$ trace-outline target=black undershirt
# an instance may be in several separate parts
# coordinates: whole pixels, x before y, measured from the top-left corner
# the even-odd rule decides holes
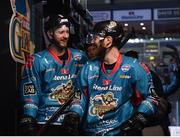
[[[67,49],[65,49],[65,53],[62,55],[57,57],[61,60],[62,60],[63,64],[64,67],[66,60],[68,60],[68,54]]]
[[[104,62],[105,69],[108,70],[112,70],[114,67],[116,63],[116,62],[112,64],[105,64]]]

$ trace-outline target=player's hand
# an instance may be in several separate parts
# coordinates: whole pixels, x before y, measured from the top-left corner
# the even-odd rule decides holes
[[[121,129],[122,135],[127,136],[140,136],[141,134],[142,129],[144,128],[147,122],[147,121],[143,113],[138,113],[136,114],[127,121],[121,126]]]
[[[20,121],[20,129],[19,134],[23,136],[32,136],[36,135],[37,131],[37,125],[36,121],[33,117],[29,116],[24,116]]]
[[[73,112],[68,112],[65,116],[65,117],[62,124],[63,127],[65,132],[66,132],[66,135],[79,135],[80,122],[80,118],[78,114]]]

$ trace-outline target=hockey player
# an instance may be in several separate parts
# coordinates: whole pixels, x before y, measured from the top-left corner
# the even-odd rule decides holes
[[[166,96],[166,88],[163,89],[163,86],[161,81],[156,72],[151,69],[150,70],[152,77],[153,82],[155,89],[156,94],[160,97],[159,98],[158,110],[155,115],[151,116],[147,118],[148,120],[148,124],[146,128],[144,128],[143,133],[143,135],[148,135],[148,134],[153,136],[154,135],[164,136],[163,135],[169,136],[170,134],[168,128],[168,127],[170,124],[169,120],[168,115],[170,112],[170,104],[165,96]],[[139,59],[139,56],[137,51],[131,50],[127,52],[123,55],[134,58]],[[156,132],[153,132],[154,129],[156,129]],[[173,88],[174,84],[173,86],[170,88]]]
[[[82,135],[108,135],[112,136],[117,135],[138,135],[146,124],[147,122],[146,117],[155,114],[158,102],[158,97],[155,93],[149,69],[143,64],[134,59],[121,55],[117,47],[120,43],[123,37],[123,28],[118,22],[111,20],[99,22],[95,25],[93,31],[94,35],[91,42],[96,45],[100,49],[99,54],[97,59],[90,61],[88,61],[82,69],[79,78],[79,86],[82,93],[80,100],[74,100],[71,106],[71,110],[65,117],[63,124],[66,128],[66,131],[72,131],[73,129],[72,122],[68,120],[70,118],[74,120],[80,121],[82,125]],[[135,96],[136,97],[143,100],[140,102],[136,102],[136,107],[133,101]],[[136,112],[136,110],[137,106],[138,108]]]
[[[23,117],[20,122],[21,127],[20,129],[21,135],[36,135],[37,133],[36,131],[43,126],[50,117],[55,113],[58,108],[62,106],[71,95],[74,91],[75,87],[74,82],[79,74],[80,70],[87,59],[85,53],[75,49],[68,48],[68,43],[70,32],[70,23],[67,18],[66,18],[61,15],[53,15],[49,16],[47,22],[45,22],[45,30],[48,37],[51,43],[48,48],[44,50],[29,57],[27,60],[23,74],[21,83],[20,88],[23,104]],[[59,116],[56,120],[51,123],[47,130],[43,135],[64,135],[63,131],[64,131],[61,125],[64,118],[64,114]]]

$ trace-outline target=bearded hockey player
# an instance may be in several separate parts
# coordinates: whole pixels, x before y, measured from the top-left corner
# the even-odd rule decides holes
[[[91,44],[95,44],[99,49],[98,59],[93,60],[87,62],[83,67],[79,77],[79,87],[81,91],[81,96],[80,100],[74,101],[71,106],[71,110],[65,118],[63,123],[67,130],[72,131],[73,127],[72,122],[67,119],[72,118],[72,117],[81,123],[83,133],[81,135],[101,135],[105,136],[124,135],[139,135],[141,131],[147,122],[146,117],[150,115],[154,115],[157,109],[158,101],[158,97],[155,93],[151,75],[149,70],[143,63],[137,62],[139,60],[124,56],[119,52],[118,47],[124,35],[122,27],[118,22],[111,20],[98,22],[94,27],[92,37]]]

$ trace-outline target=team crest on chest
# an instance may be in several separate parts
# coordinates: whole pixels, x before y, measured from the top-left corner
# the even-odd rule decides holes
[[[91,103],[90,114],[94,116],[97,116],[102,119],[103,118],[105,113],[109,111],[114,110],[117,105],[117,103],[118,99],[116,98],[114,98],[114,94],[111,92],[107,92],[109,93],[97,95],[93,98],[91,98]]]
[[[68,99],[72,94],[74,92],[74,88],[73,84],[71,80],[70,80],[64,85],[62,85],[57,87],[54,92],[49,95],[49,98],[53,100],[57,100],[61,106],[62,105],[68,100]]]

